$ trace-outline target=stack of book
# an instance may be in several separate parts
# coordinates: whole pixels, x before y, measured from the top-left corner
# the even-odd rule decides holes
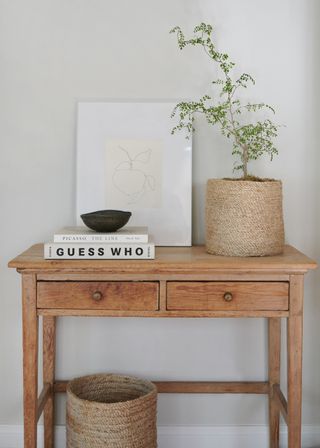
[[[155,259],[155,248],[154,243],[150,240],[147,227],[133,227],[127,226],[113,233],[99,233],[82,226],[77,227],[66,227],[54,234],[53,242],[45,243],[44,248],[44,258],[47,259]]]

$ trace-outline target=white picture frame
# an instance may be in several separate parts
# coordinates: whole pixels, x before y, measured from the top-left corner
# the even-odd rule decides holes
[[[132,216],[128,225],[147,226],[156,246],[191,246],[192,151],[192,139],[185,139],[185,132],[170,134],[175,122],[171,118],[172,111],[177,102],[170,101],[160,102],[147,101],[133,102],[109,101],[111,102],[78,102],[77,133],[77,197],[76,208],[78,225],[83,224],[79,215],[92,211],[107,209],[119,209],[132,211]]]

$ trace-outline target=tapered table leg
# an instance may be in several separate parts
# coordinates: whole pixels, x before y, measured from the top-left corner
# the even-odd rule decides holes
[[[303,275],[294,275],[290,277],[290,313],[287,322],[287,342],[288,364],[288,448],[301,448],[301,416],[302,394],[302,343],[303,321]]]
[[[23,390],[24,412],[24,448],[36,448],[37,444],[37,411],[38,377],[38,319],[36,309],[36,276],[32,274],[22,274],[22,296],[23,304],[22,308],[23,322]]]
[[[53,316],[44,316],[43,319],[43,382],[48,384],[51,386],[49,398],[44,408],[44,448],[54,448],[54,391],[53,389],[55,377],[55,336],[56,318]]]
[[[273,393],[273,386],[276,384],[280,384],[280,358],[281,336],[281,318],[268,318],[268,350],[269,372],[269,444],[270,448],[279,448],[279,433],[280,411]]]

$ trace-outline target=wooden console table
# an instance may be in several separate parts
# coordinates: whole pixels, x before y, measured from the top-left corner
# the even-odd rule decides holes
[[[55,394],[66,390],[66,381],[55,380],[55,338],[56,316],[163,317],[200,318],[234,317],[253,317],[268,318],[269,381],[241,382],[157,382],[158,392],[163,393],[241,393],[268,394],[269,401],[270,448],[277,448],[279,444],[279,417],[281,412],[288,426],[288,448],[301,448],[301,407],[303,295],[304,273],[316,267],[316,263],[290,246],[286,246],[284,254],[280,256],[256,258],[238,258],[207,255],[203,246],[187,248],[156,248],[156,260],[43,260],[43,245],[38,244],[23,253],[9,263],[9,267],[16,268],[22,275],[23,339],[24,423],[24,448],[36,448],[37,423],[40,416],[44,411],[44,426],[45,448],[52,448],[54,423],[53,412]],[[288,394],[287,401],[280,388],[280,328],[281,318],[287,319]],[[43,388],[38,397],[38,319],[41,315],[43,319]]]

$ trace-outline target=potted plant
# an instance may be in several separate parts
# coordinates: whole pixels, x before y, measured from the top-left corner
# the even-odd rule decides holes
[[[222,77],[213,81],[213,89],[218,89],[219,93],[216,100],[208,93],[197,101],[180,101],[173,110],[172,117],[178,116],[179,123],[172,129],[172,134],[185,128],[189,135],[194,129],[194,114],[201,113],[209,125],[218,125],[223,135],[232,141],[232,153],[235,157],[234,171],[242,175],[233,179],[209,179],[207,183],[206,200],[206,245],[208,253],[233,256],[260,256],[280,254],[283,250],[284,242],[284,229],[282,207],[282,184],[280,180],[258,178],[250,174],[248,170],[249,162],[267,154],[272,159],[278,152],[273,141],[277,134],[279,126],[269,118],[257,119],[253,122],[253,116],[261,115],[265,112],[274,114],[274,109],[265,103],[248,103],[240,99],[238,91],[255,82],[252,76],[244,72],[240,77],[233,77],[235,63],[231,62],[228,55],[217,51],[212,39],[212,25],[202,23],[194,28],[194,34],[190,39],[186,39],[180,27],[173,28],[171,32],[177,35],[178,45],[181,50],[188,46],[200,46],[221,71]]]

